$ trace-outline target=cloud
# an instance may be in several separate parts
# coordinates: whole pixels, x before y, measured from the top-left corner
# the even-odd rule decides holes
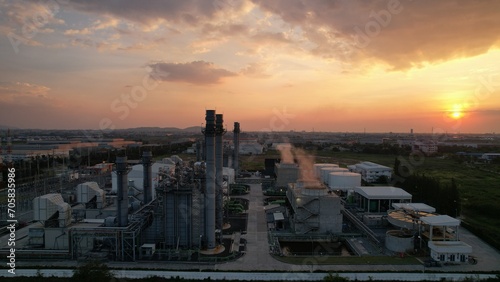
[[[92,33],[92,32],[89,28],[85,28],[80,30],[72,29],[71,29],[64,31],[64,35],[87,35]]]
[[[259,43],[276,44],[288,43],[292,43],[292,39],[291,41],[286,34],[282,32],[261,32],[252,36],[251,39]]]
[[[246,76],[257,78],[267,78],[271,77],[271,75],[266,73],[266,68],[267,70],[268,65],[264,63],[251,63],[244,68],[240,70],[240,73]]]
[[[198,85],[209,84],[215,84],[220,83],[222,78],[227,77],[236,76],[236,73],[221,68],[217,68],[213,63],[204,61],[195,61],[188,63],[169,63],[161,62],[153,63],[148,65],[152,70],[150,74],[152,78],[173,82],[185,82]]]
[[[2,11],[0,19],[0,33],[6,34],[13,33],[26,38],[26,39],[30,39],[38,33],[51,33],[55,31],[51,28],[46,27],[49,25],[60,25],[64,23],[64,21],[55,17],[61,9],[60,5],[56,3],[52,3],[24,1],[0,1],[0,11]]]
[[[367,1],[343,1],[319,0],[315,1],[283,0],[270,1],[262,0],[252,0],[264,11],[273,13],[292,26],[299,26],[303,31],[304,37],[317,45],[309,51],[313,54],[327,58],[355,62],[375,60],[383,62],[393,69],[405,69],[422,66],[428,63],[436,63],[457,58],[479,55],[499,46],[500,34],[500,18],[498,14],[500,7],[500,1],[491,0],[481,1],[454,0],[432,1],[428,0],[416,1],[383,0]]]
[[[50,88],[45,86],[24,82],[0,82],[0,101],[4,103],[24,104],[45,103],[50,102],[51,98],[49,95]]]
[[[160,20],[165,20],[171,22],[187,24],[193,26],[198,25],[200,21],[210,19],[216,16],[216,14],[226,11],[241,11],[248,3],[242,0],[185,0],[181,1],[173,0],[156,0],[142,1],[130,0],[112,1],[86,0],[84,1],[70,1],[69,5],[78,10],[88,12],[100,14],[104,14],[126,19],[146,25],[153,25]]]

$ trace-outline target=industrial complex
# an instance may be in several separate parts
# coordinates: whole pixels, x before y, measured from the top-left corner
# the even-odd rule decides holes
[[[44,260],[49,261],[65,260],[80,261],[99,259],[103,261],[134,262],[148,261],[163,262],[216,263],[239,260],[253,252],[246,245],[254,239],[248,235],[259,221],[263,223],[266,235],[258,240],[267,247],[259,250],[277,258],[327,256],[389,256],[411,254],[425,258],[424,264],[477,264],[473,247],[461,240],[460,219],[436,213],[436,209],[423,203],[413,203],[411,194],[402,189],[388,185],[373,185],[381,179],[391,180],[392,169],[372,162],[363,162],[347,166],[331,163],[315,163],[312,157],[290,145],[280,146],[282,158],[278,160],[266,160],[266,176],[253,173],[245,176],[240,170],[240,124],[235,121],[232,140],[224,137],[227,132],[222,115],[213,110],[206,110],[205,124],[202,129],[203,139],[195,141],[192,148],[197,161],[185,161],[177,155],[155,160],[151,151],[144,148],[139,161],[130,161],[123,152],[113,162],[93,166],[91,176],[107,171],[109,187],[94,177],[59,189],[36,190],[29,204],[33,215],[28,225],[17,230],[16,255],[18,259],[30,261]],[[8,234],[0,239],[0,254],[8,254]]]

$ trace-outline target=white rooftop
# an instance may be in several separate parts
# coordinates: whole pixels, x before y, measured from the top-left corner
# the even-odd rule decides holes
[[[275,212],[273,213],[274,219],[274,221],[284,220],[284,216],[282,212]]]
[[[412,199],[412,195],[400,188],[389,186],[359,186],[354,188],[354,191],[359,194],[368,199],[405,199],[410,200]]]
[[[460,224],[460,220],[454,218],[447,215],[439,215],[437,216],[427,217],[421,218],[421,221],[426,224],[433,226],[459,226]]]
[[[375,170],[373,169],[380,170],[392,170],[392,168],[378,164],[371,162],[365,161],[367,162],[362,162],[355,165],[358,169],[359,168],[366,170]]]
[[[436,209],[433,207],[423,203],[393,203],[392,205],[395,209],[399,209],[415,211],[420,211],[425,212],[432,213],[436,212]]]
[[[429,241],[428,244],[429,248],[439,253],[472,253],[472,247],[469,245],[461,241]]]

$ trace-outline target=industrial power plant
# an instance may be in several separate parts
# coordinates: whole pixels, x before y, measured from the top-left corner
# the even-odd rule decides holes
[[[202,130],[204,137],[202,150],[204,158],[193,162],[185,162],[177,156],[154,161],[151,151],[144,150],[139,164],[132,165],[124,154],[116,158],[112,175],[112,188],[106,190],[95,182],[86,182],[76,185],[73,189],[41,195],[33,199],[33,220],[30,225],[18,231],[17,254],[18,258],[35,259],[70,259],[74,260],[97,259],[116,261],[159,260],[210,260],[212,256],[236,256],[240,253],[239,240],[225,240],[223,234],[231,233],[230,209],[238,203],[229,199],[228,194],[229,187],[234,185],[235,171],[238,171],[238,144],[240,129],[239,123],[235,122],[234,133],[234,154],[230,157],[233,167],[223,167],[223,136],[226,132],[222,114],[216,114],[215,110],[206,110],[205,126]]]
[[[38,195],[32,201],[33,218],[29,225],[18,230],[16,255],[21,259],[52,260],[66,259],[78,261],[96,259],[107,261],[166,261],[214,263],[239,259],[247,253],[247,227],[267,232],[260,251],[276,257],[346,256],[378,256],[411,253],[425,254],[435,262],[462,264],[471,262],[472,247],[460,239],[460,220],[446,215],[437,214],[434,208],[423,203],[412,203],[412,195],[400,188],[373,184],[381,179],[390,180],[392,169],[372,162],[363,162],[352,165],[329,163],[316,163],[314,157],[288,143],[276,145],[282,158],[265,161],[268,176],[240,171],[240,123],[235,121],[232,139],[223,137],[227,134],[223,114],[217,114],[215,110],[206,110],[204,124],[201,130],[203,137],[193,143],[197,160],[185,161],[176,155],[156,160],[150,150],[142,149],[140,160],[130,160],[122,151],[111,164],[101,163],[97,169],[112,169],[109,188],[95,181],[83,182],[69,188]],[[6,240],[2,239],[0,252],[7,252]],[[250,205],[256,214],[249,216]]]

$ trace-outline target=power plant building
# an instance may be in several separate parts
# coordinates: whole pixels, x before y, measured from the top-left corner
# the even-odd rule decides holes
[[[387,180],[391,180],[393,169],[389,167],[378,164],[371,162],[362,162],[357,164],[348,166],[349,171],[359,173],[364,181],[370,183],[379,181],[384,176]]]
[[[275,167],[276,177],[276,182],[275,186],[279,188],[286,187],[288,187],[288,183],[296,183],[299,177],[299,168],[297,164],[293,163],[276,163]]]
[[[287,191],[287,198],[291,205],[293,211],[290,220],[292,229],[298,234],[326,234],[331,233],[336,234],[342,232],[342,219],[340,198],[335,193],[331,193],[326,186],[316,183],[310,183],[302,181],[289,184]]]
[[[354,188],[355,196],[355,201],[361,209],[369,213],[385,213],[391,208],[393,203],[411,203],[412,195],[400,188],[387,186],[382,187],[380,186],[360,186]]]
[[[35,222],[18,231],[16,258],[30,258],[34,256],[32,249],[36,249],[35,255],[39,258],[54,258],[79,260],[88,258],[121,261],[134,261],[141,258],[169,259],[173,258],[190,260],[195,252],[207,251],[206,255],[214,255],[225,249],[220,245],[223,239],[221,231],[224,224],[224,203],[228,185],[234,183],[236,177],[234,168],[223,167],[222,135],[225,131],[222,127],[222,115],[215,115],[215,111],[209,109],[206,114],[207,126],[203,131],[206,140],[203,150],[207,158],[203,161],[184,163],[177,155],[153,163],[151,151],[143,151],[140,164],[131,166],[126,156],[117,156],[112,177],[112,189],[104,190],[95,182],[86,182],[78,184],[60,194],[48,194],[37,197],[32,201]],[[239,123],[235,123],[235,138],[238,144]],[[233,156],[238,160],[238,153]]]

